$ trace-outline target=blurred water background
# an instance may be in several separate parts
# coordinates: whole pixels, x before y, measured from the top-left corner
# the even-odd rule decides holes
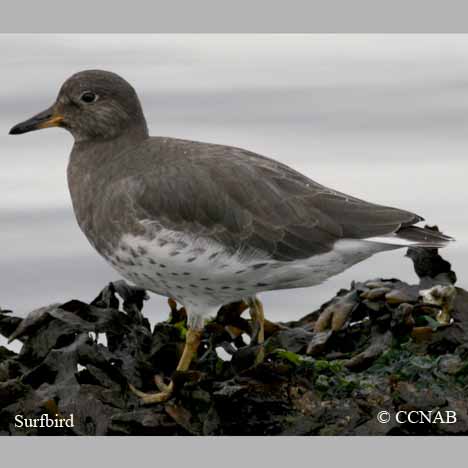
[[[139,93],[152,134],[177,137],[240,146],[283,161],[321,183],[365,199],[414,211],[458,240],[442,252],[457,273],[461,287],[468,287],[467,153],[468,145],[468,35],[0,35],[0,54],[3,63],[0,84],[0,306],[23,316],[36,307],[74,298],[90,301],[108,281],[119,279],[119,275],[94,252],[75,222],[66,182],[66,166],[73,139],[64,130],[52,129],[16,137],[7,135],[10,126],[51,105],[62,82],[74,72],[92,67],[116,71],[132,83]],[[363,280],[380,276],[417,281],[411,264],[402,250],[377,255],[317,287],[262,294],[268,318],[275,320],[298,318],[314,309],[342,287],[347,287],[352,279]],[[144,310],[153,322],[167,318],[166,299],[154,295]]]

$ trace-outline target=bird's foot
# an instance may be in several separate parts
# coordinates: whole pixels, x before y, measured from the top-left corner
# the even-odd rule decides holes
[[[141,391],[137,389],[131,384],[129,384],[129,387],[132,392],[141,399],[142,404],[146,405],[151,404],[164,402],[170,399],[173,393],[173,385],[172,381],[167,385],[165,384],[160,376],[155,376],[154,379],[157,386],[160,392],[154,393],[146,393]]]
[[[174,385],[172,381],[168,384],[165,384],[161,376],[155,375],[154,380],[160,392],[151,394],[143,392],[135,388],[133,385],[129,384],[129,387],[132,392],[141,399],[143,404],[150,404],[164,402],[171,398],[174,390]],[[176,370],[179,371],[187,371],[200,343],[203,332],[203,330],[190,328],[187,331],[186,342],[184,348],[183,353]]]

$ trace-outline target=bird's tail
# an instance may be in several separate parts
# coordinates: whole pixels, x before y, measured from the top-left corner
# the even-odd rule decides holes
[[[411,245],[415,247],[438,248],[444,247],[449,243],[455,240],[455,239],[433,228],[413,226],[410,226],[401,228],[395,233],[397,237],[406,240],[411,243]]]
[[[437,228],[425,227],[412,226],[402,227],[395,232],[385,236],[381,236],[365,240],[373,240],[371,241],[398,247],[406,247],[437,248],[442,248],[455,239],[437,230]]]

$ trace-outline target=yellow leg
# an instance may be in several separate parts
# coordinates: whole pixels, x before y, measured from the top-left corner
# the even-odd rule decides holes
[[[177,371],[187,371],[189,368],[192,360],[197,351],[198,347],[200,343],[203,332],[203,330],[197,330],[189,328],[187,331],[186,340],[182,356],[179,362],[177,367]]]
[[[250,314],[251,315],[253,332],[252,337],[252,344],[256,344],[260,345],[260,349],[256,358],[255,363],[256,364],[263,362],[265,355],[263,344],[264,344],[264,313],[263,306],[261,302],[258,298],[255,297],[249,300]]]
[[[187,371],[189,368],[192,360],[198,349],[203,331],[189,328],[187,332],[186,340],[182,356],[179,362],[176,371]],[[158,387],[161,391],[153,394],[141,392],[142,391],[136,389],[133,385],[129,384],[130,390],[142,399],[143,404],[149,404],[167,401],[171,397],[173,390],[173,382],[171,381],[169,385],[164,384],[162,380],[159,376],[155,376],[155,381]]]

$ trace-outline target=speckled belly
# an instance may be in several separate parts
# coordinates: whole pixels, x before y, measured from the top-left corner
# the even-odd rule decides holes
[[[176,238],[170,233],[164,233],[151,240],[140,237],[123,236],[115,253],[107,258],[123,277],[137,285],[161,295],[172,297],[182,304],[187,302],[220,305],[253,295],[262,285],[261,280],[255,281],[261,268],[268,264],[253,260],[243,261],[237,256],[230,255],[218,245],[204,241],[192,241]]]
[[[182,234],[169,231],[161,231],[158,236],[149,240],[143,237],[123,236],[115,253],[107,258],[123,277],[137,285],[158,294],[173,298],[185,305],[206,305],[217,306],[252,296],[261,291],[311,286],[319,284],[328,278],[341,272],[350,266],[369,257],[382,249],[377,244],[354,240],[344,240],[337,243],[332,251],[306,259],[290,262],[280,262],[262,257],[245,258],[237,254],[230,254],[218,244],[202,239],[190,239]]]

